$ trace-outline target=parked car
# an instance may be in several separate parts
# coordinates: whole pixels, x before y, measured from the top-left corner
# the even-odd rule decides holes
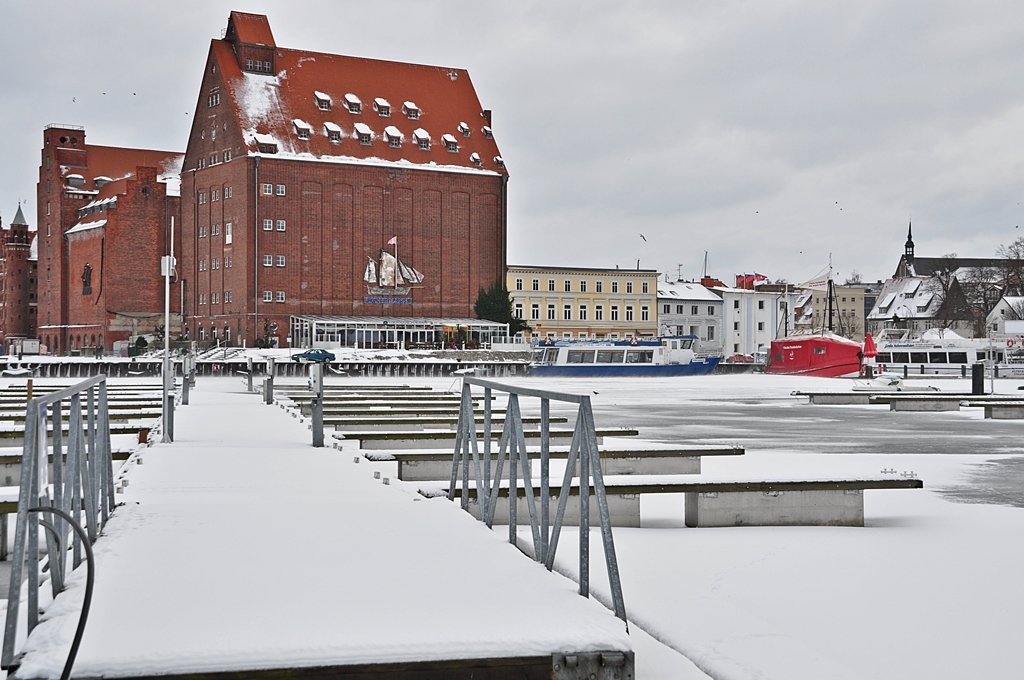
[[[313,348],[292,355],[291,359],[296,362],[313,362],[320,363],[335,361],[335,355],[327,350],[317,348]]]

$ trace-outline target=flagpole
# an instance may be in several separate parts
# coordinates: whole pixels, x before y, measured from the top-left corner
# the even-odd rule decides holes
[[[397,236],[393,237],[394,243],[395,271],[394,282],[394,286],[397,293],[398,283],[399,271],[398,249],[398,245]]]

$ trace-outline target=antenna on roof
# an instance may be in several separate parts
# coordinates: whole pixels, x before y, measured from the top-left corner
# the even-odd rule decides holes
[[[683,280],[682,276],[682,272],[683,264],[677,264],[677,281],[681,281]]]

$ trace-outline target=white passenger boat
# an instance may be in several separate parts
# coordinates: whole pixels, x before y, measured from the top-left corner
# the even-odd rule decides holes
[[[624,377],[704,375],[713,372],[719,361],[720,356],[698,356],[692,348],[698,337],[689,335],[665,337],[658,340],[596,341],[559,341],[535,346],[528,374],[536,376],[586,377]]]
[[[987,338],[965,338],[949,329],[930,329],[917,338],[909,338],[907,332],[897,329],[885,329],[875,338],[878,352],[876,362],[879,371],[903,374],[933,375],[940,374],[969,376],[972,364],[983,363],[997,366],[999,375],[1003,377],[1024,377],[1024,347],[1013,340],[995,340]]]

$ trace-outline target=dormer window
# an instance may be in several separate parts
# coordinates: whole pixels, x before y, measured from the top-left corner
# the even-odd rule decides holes
[[[419,107],[414,102],[406,101],[403,105],[403,113],[411,120],[419,120],[421,113]]]
[[[505,166],[503,159],[501,156],[495,156],[493,160],[494,160],[495,164],[500,168],[504,168]]]
[[[300,119],[294,119],[293,123],[295,127],[296,135],[301,139],[309,140],[312,132],[312,126],[308,123]]]
[[[346,104],[346,106],[350,113],[357,114],[361,114],[362,106],[361,100],[353,93],[347,93],[344,97]]]
[[[371,129],[365,123],[356,123],[355,126],[356,137],[361,145],[370,145],[373,134]]]
[[[488,126],[483,126],[481,129],[486,139],[493,139],[493,134],[491,128]]]
[[[391,107],[390,103],[385,99],[379,97],[374,99],[374,108],[381,117],[390,117],[391,113],[390,114]]]
[[[273,136],[257,133],[253,136],[256,142],[258,153],[275,154],[278,152],[278,142]],[[202,158],[200,162],[202,163]]]
[[[471,132],[470,128],[466,122],[460,122],[458,126],[458,131],[465,137],[469,137]]]
[[[84,175],[76,174],[70,174],[65,177],[66,184],[71,187],[76,188],[80,188],[84,187],[85,181]]]
[[[413,137],[415,142],[420,149],[425,151],[429,151],[431,147],[431,139],[429,133],[422,128],[418,128],[413,133]]]
[[[340,143],[342,140],[342,128],[333,122],[325,122],[324,125],[326,137],[333,143]]]
[[[387,126],[384,131],[385,140],[390,148],[400,148],[404,137],[399,129],[393,126]]]
[[[453,135],[445,133],[441,138],[448,152],[453,153],[458,152],[458,143],[456,138]]]
[[[332,101],[330,96],[320,91],[314,91],[314,98],[317,106],[320,110],[327,111],[331,110]]]
[[[479,166],[483,163],[478,153],[475,152],[470,155],[470,159],[473,164]]]

